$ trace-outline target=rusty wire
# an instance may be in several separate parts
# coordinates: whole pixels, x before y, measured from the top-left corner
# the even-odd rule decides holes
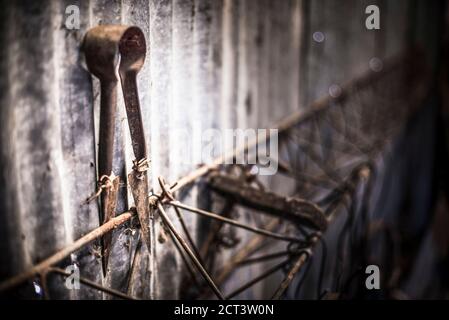
[[[119,298],[127,300],[139,300],[136,298],[128,295],[121,292],[117,290],[100,285],[90,280],[83,277],[79,277],[80,283],[82,283],[90,287],[106,293]],[[43,274],[47,275],[50,273],[55,273],[60,275],[64,277],[68,277],[71,276],[71,273],[67,272],[60,268],[52,267],[51,267],[47,269],[47,271]],[[47,290],[43,290],[48,292],[48,288]]]

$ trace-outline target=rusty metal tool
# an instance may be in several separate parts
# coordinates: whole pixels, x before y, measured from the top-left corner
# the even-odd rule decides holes
[[[102,25],[90,29],[85,35],[83,49],[89,71],[100,80],[101,90],[100,115],[100,136],[98,156],[98,174],[101,184],[104,177],[113,183],[106,185],[102,184],[103,191],[101,195],[101,217],[102,223],[109,221],[115,214],[118,186],[118,179],[112,171],[114,131],[117,100],[117,87],[118,77],[120,77],[131,136],[133,151],[136,157],[132,173],[128,176],[141,226],[143,237],[149,249],[150,239],[149,227],[148,184],[147,172],[148,166],[148,161],[146,157],[146,145],[141,116],[136,77],[144,62],[146,51],[146,44],[144,34],[138,27],[119,25]],[[103,237],[102,246],[103,270],[106,274],[111,245],[111,233]]]
[[[138,27],[130,27],[124,34],[119,45],[119,51],[121,56],[121,60],[119,70],[129,127],[131,136],[133,151],[136,158],[134,161],[133,171],[128,175],[128,181],[132,191],[140,223],[143,239],[146,244],[149,252],[151,248],[150,228],[149,230],[151,210],[150,212],[149,200],[148,177],[149,161],[147,157],[146,144],[138,94],[137,83],[136,77],[143,65],[146,53],[146,44],[143,32]]]
[[[229,198],[237,203],[290,221],[298,225],[304,225],[308,227],[322,231],[326,230],[328,222],[326,217],[321,209],[313,203],[302,199],[291,197],[286,197],[270,192],[258,189],[247,183],[242,183],[240,179],[227,175],[219,173],[214,173],[209,176],[208,183],[212,190]]]

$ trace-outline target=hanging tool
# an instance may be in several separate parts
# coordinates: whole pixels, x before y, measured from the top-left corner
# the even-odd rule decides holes
[[[135,157],[133,169],[128,178],[134,199],[144,241],[150,250],[150,244],[148,188],[148,182],[147,171],[149,167],[146,151],[146,145],[140,108],[136,77],[143,65],[146,53],[146,44],[144,34],[138,27],[118,25],[102,25],[90,29],[85,35],[83,47],[89,71],[99,79],[101,88],[100,117],[100,130],[98,158],[98,174],[100,178],[101,196],[101,219],[103,224],[111,219],[115,214],[119,178],[115,176],[112,170],[114,131],[117,100],[117,84],[119,76],[123,93],[133,149]],[[102,246],[103,270],[106,275],[107,266],[111,245],[111,233],[103,237]]]

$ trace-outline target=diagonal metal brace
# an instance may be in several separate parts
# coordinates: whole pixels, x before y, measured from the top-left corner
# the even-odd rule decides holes
[[[208,183],[212,190],[220,194],[230,198],[237,203],[290,221],[298,225],[304,225],[308,227],[322,231],[326,230],[328,223],[326,216],[320,208],[313,203],[299,198],[291,197],[286,197],[270,192],[258,189],[247,183],[242,182],[240,179],[220,173],[210,173]]]

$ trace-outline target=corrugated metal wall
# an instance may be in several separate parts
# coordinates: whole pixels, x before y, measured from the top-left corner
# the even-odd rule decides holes
[[[17,1],[12,4],[2,4],[1,21],[0,98],[0,162],[1,166],[0,185],[0,248],[1,252],[0,275],[1,279],[26,269],[99,225],[97,203],[81,204],[95,189],[96,144],[98,140],[99,84],[84,68],[80,45],[86,30],[98,24],[135,24],[144,31],[148,45],[147,61],[137,77],[151,163],[151,183],[157,189],[157,177],[161,175],[172,182],[195,167],[179,161],[192,146],[193,128],[264,128],[328,92],[330,86],[348,79],[368,68],[371,58],[389,56],[400,51],[425,30],[427,42],[434,46],[431,30],[437,30],[429,23],[438,7],[411,1],[325,1],[285,0],[281,1],[183,0],[150,1],[146,0],[100,0],[82,1],[65,0],[61,1]],[[183,266],[170,241],[164,241],[160,225],[154,225],[154,247],[150,258],[143,245],[134,258],[139,268],[130,276],[130,263],[133,259],[138,236],[129,231],[129,224],[114,231],[114,245],[109,264],[114,271],[101,280],[101,262],[95,254],[98,244],[93,244],[73,255],[68,263],[77,263],[85,277],[144,298],[176,298],[180,278],[176,275]],[[131,168],[132,153],[122,97],[119,93],[114,162],[114,173],[125,177]],[[381,8],[381,31],[368,31],[365,27],[365,6],[377,3]],[[65,9],[72,4],[80,6],[81,30],[68,30],[64,27]],[[51,292],[54,296],[76,298],[101,298],[96,291],[84,288],[78,291]],[[133,202],[125,188],[121,188],[118,212],[125,211]],[[197,188],[191,188],[185,200],[195,205],[199,196]],[[317,43],[311,35],[322,31],[325,41]],[[197,227],[197,221],[189,216],[188,224],[194,231]],[[271,185],[279,188],[279,182],[273,180]],[[179,135],[179,128],[186,130]]]

